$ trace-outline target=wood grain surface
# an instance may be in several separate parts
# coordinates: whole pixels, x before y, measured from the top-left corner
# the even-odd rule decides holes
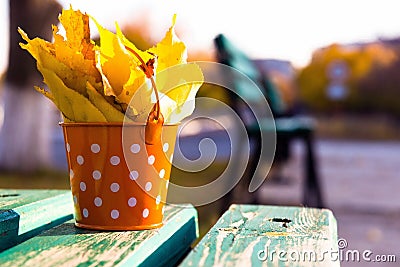
[[[0,253],[0,266],[117,266],[160,266],[165,265],[169,266],[177,263],[188,250],[193,242],[198,236],[197,212],[191,205],[173,206],[167,205],[165,211],[165,220],[162,228],[152,230],[136,231],[95,231],[76,228],[72,220],[49,230],[19,245]]]
[[[72,218],[73,206],[72,196],[69,190],[22,190],[0,189],[0,251],[19,243],[43,231],[68,220]]]
[[[326,209],[318,209],[295,207],[262,206],[250,205],[232,205],[229,209],[183,261],[180,266],[339,266],[340,262],[337,259],[338,248],[337,243],[337,224],[332,212]]]

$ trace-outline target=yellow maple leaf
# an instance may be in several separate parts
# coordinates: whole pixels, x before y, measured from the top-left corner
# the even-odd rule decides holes
[[[66,38],[69,46],[79,52],[86,51],[84,54],[86,58],[94,60],[93,44],[90,38],[89,19],[88,15],[82,13],[78,10],[73,10],[71,6],[69,10],[63,10],[59,18],[60,23],[62,24],[65,30],[66,34]]]
[[[89,83],[87,83],[87,92],[89,97],[89,101],[96,107],[99,109],[104,116],[106,118],[107,122],[123,122],[124,120],[124,113],[117,109],[112,105]]]
[[[98,84],[101,80],[100,74],[96,67],[94,46],[94,42],[90,39],[89,16],[86,14],[82,14],[79,10],[74,11],[71,6],[69,10],[63,10],[59,18],[60,21],[65,30],[66,39],[58,33],[58,27],[53,26],[54,46],[56,58],[70,68],[84,75],[92,78],[91,82],[99,91]],[[77,89],[82,93],[85,93],[83,89],[81,90]]]
[[[194,98],[204,79],[201,69],[195,64],[187,64],[187,52],[185,44],[176,36],[174,28],[177,16],[173,16],[172,25],[167,32],[164,38],[155,46],[146,51],[147,53],[141,51],[134,47],[129,47],[133,49],[144,62],[148,62],[150,55],[154,55],[156,59],[155,81],[160,95],[160,106],[166,122],[176,122],[191,114],[194,108]],[[155,96],[151,94],[151,86],[143,86],[137,89],[131,99],[130,104],[136,112],[135,120],[145,121],[148,114],[156,102]],[[120,30],[118,33],[121,39],[126,39]],[[187,104],[183,110],[185,103]]]
[[[36,86],[34,86],[35,90],[42,94],[46,97],[53,102],[55,101],[55,100],[51,92],[48,91],[43,88]]]
[[[94,49],[94,43],[90,39],[89,18],[86,14],[82,14],[79,10],[75,11],[70,8],[70,10],[64,10],[59,17],[60,22],[64,26],[67,38],[66,39],[58,33],[58,27],[53,25],[53,31],[54,43],[50,43],[44,40],[37,38],[30,40],[27,35],[20,28],[19,31],[22,37],[27,43],[20,45],[29,51],[34,56],[38,63],[49,69],[53,69],[68,87],[73,89],[86,96],[86,81],[90,81],[97,89],[101,87],[101,77],[95,66]]]
[[[167,122],[176,122],[191,114],[194,108],[194,98],[203,81],[202,72],[196,64],[187,64],[187,54],[185,44],[176,36],[174,28],[177,16],[173,17],[172,25],[167,32],[164,38],[155,46],[146,51],[141,51],[123,35],[120,27],[116,23],[116,33],[107,30],[92,18],[98,29],[100,36],[100,45],[96,46],[90,38],[89,15],[71,9],[63,11],[59,18],[66,32],[66,39],[61,35],[57,26],[53,26],[54,43],[50,43],[38,38],[30,39],[22,29],[18,29],[26,44],[20,44],[22,48],[28,50],[37,62],[37,68],[41,72],[50,92],[36,86],[36,89],[54,102],[65,117],[65,121],[86,122],[92,121],[103,122],[120,122],[124,120],[124,115],[136,121],[147,121],[150,111],[154,110],[155,104],[159,98],[160,109]]]
[[[64,117],[70,121],[79,122],[105,122],[107,121],[105,117],[100,110],[95,107],[86,97],[71,89],[66,86],[53,70],[48,69],[39,64],[38,63],[38,68],[42,74],[44,78],[45,83],[50,87],[51,93],[54,98],[54,103],[57,107],[62,113]]]
[[[150,59],[154,58],[154,55],[153,55],[147,51],[143,51],[137,48],[133,43],[128,40],[122,32],[120,27],[119,26],[117,22],[116,25],[116,34],[123,45],[125,47],[127,47],[131,49],[137,53],[142,59],[144,62],[148,62]],[[136,66],[140,66],[141,63],[140,60],[134,57],[132,57],[132,60],[136,62]]]
[[[72,66],[70,67],[64,63],[64,62],[57,58],[55,49],[53,44],[39,38],[35,38],[31,40],[27,35],[22,29],[18,29],[18,30],[22,37],[27,43],[25,44],[20,44],[20,46],[30,52],[31,55],[36,59],[37,63],[48,69],[53,70],[57,76],[61,79],[66,86],[80,93],[81,94],[86,95],[86,82],[89,81],[99,87],[99,81],[97,81],[97,78],[82,72],[73,68],[75,66],[80,64],[76,64],[68,63],[67,59],[64,61],[68,64]]]
[[[79,51],[77,52],[76,48],[70,45],[68,41],[65,41],[63,37],[58,34],[58,27],[54,26],[53,25],[54,46],[55,56],[59,62],[63,63],[69,68],[87,79],[89,79],[98,86],[99,82],[101,82],[101,77],[99,71],[97,70],[94,55],[94,50],[90,50],[93,54],[93,59],[87,59],[84,57],[91,53],[88,52],[89,47],[83,51],[86,55]],[[78,91],[82,91],[80,92],[84,94],[84,90],[79,90],[82,88],[77,88]]]
[[[97,67],[102,76],[104,88],[104,94],[115,96],[117,100],[122,103],[128,104],[132,96],[135,92],[145,81],[145,75],[139,67],[137,63],[127,51],[123,42],[119,36],[106,29],[103,27],[93,19],[98,29],[100,37],[100,45],[97,49]]]
[[[160,92],[175,102],[175,106],[171,105],[170,100],[165,100],[164,105],[169,105],[168,113],[164,114],[166,121],[171,122],[178,122],[189,115],[193,112],[195,103],[194,100],[199,88],[202,84],[204,79],[201,69],[196,63],[189,63],[187,64],[182,64],[170,67],[157,74],[157,82]]]
[[[160,72],[169,67],[174,66],[180,64],[185,64],[187,61],[187,50],[185,45],[177,36],[174,28],[176,21],[176,15],[174,15],[172,21],[172,25],[169,29],[164,37],[156,46],[149,49],[148,51],[158,56],[158,61],[157,72]]]

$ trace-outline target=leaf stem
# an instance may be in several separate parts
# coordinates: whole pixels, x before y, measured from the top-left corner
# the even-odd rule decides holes
[[[156,109],[155,109],[157,113],[156,114],[156,119],[158,120],[160,116],[160,112],[159,95],[154,78],[152,72],[142,58],[137,52],[130,48],[126,46],[124,47],[129,51],[139,60],[141,64],[140,66],[144,72],[147,78],[149,78],[151,82],[153,90],[154,90],[156,97]]]

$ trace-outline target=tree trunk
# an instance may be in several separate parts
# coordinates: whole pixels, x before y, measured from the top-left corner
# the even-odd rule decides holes
[[[9,0],[10,8],[10,36],[9,65],[6,73],[3,93],[4,119],[0,134],[0,169],[8,171],[32,171],[49,167],[51,162],[51,134],[53,123],[52,121],[54,110],[48,100],[34,90],[32,86],[41,84],[42,77],[36,69],[35,61],[28,53],[20,48],[19,44],[22,40],[17,31],[18,26],[25,30],[31,37],[38,36],[48,40],[52,38],[51,24],[56,24],[58,14],[61,10],[61,6],[54,0]]]

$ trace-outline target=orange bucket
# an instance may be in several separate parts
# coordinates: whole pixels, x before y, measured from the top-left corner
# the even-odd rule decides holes
[[[157,228],[162,226],[163,215],[170,175],[172,158],[175,144],[178,125],[163,125],[161,141],[152,145],[145,144],[144,136],[146,124],[134,123],[61,123],[63,130],[70,177],[70,183],[74,202],[76,226],[90,229],[113,230],[139,230]]]

